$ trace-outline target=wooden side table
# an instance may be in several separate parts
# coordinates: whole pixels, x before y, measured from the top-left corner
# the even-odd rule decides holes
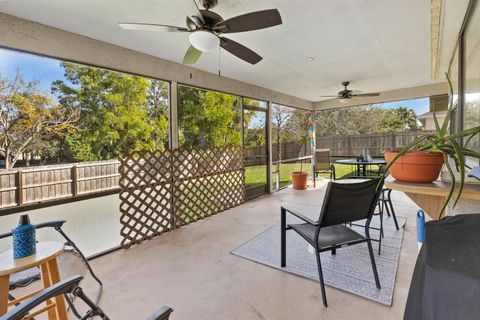
[[[385,181],[385,186],[393,190],[402,191],[434,220],[438,220],[440,216],[441,210],[446,199],[450,188],[450,183],[435,181],[431,183],[420,183],[402,182],[394,179],[393,177],[389,176]],[[480,201],[480,185],[476,184],[465,184],[461,195],[461,199],[474,200]],[[454,199],[458,190],[458,185],[456,185],[453,197]]]
[[[64,244],[57,242],[39,242],[37,245],[37,251],[34,255],[20,259],[14,259],[12,249],[0,254],[0,316],[6,313],[8,308],[31,297],[42,290],[41,289],[28,294],[13,301],[8,301],[10,274],[34,267],[40,267],[42,280],[44,289],[60,281],[59,268],[58,269],[57,257],[64,251]],[[48,312],[48,320],[67,320],[67,312],[64,297],[61,295],[49,300],[48,299],[46,306],[30,314],[31,318],[43,312]]]

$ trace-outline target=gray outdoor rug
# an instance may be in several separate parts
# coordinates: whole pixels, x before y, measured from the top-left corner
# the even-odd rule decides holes
[[[403,228],[407,218],[397,216],[397,220],[400,227],[400,231],[396,231],[393,219],[384,215],[384,237],[382,241],[381,255],[378,255],[378,242],[372,242],[375,255],[375,259],[382,289],[376,288],[368,250],[366,243],[359,244],[344,248],[338,249],[335,257],[329,252],[321,253],[322,268],[326,285],[349,292],[388,306],[392,305],[393,294],[403,235]],[[277,223],[231,252],[232,254],[284,271],[310,279],[318,282],[318,273],[313,248],[293,230],[287,231],[287,265],[284,269],[280,267],[280,224]],[[306,206],[301,210],[312,218],[318,219],[319,207]],[[287,214],[287,223],[302,223],[298,219]],[[370,226],[379,227],[379,218],[375,215]],[[378,231],[370,230],[371,237],[378,240]],[[352,226],[355,231],[364,234],[364,228]]]

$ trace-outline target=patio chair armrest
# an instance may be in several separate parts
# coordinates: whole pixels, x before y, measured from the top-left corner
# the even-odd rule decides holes
[[[281,208],[287,212],[291,214],[304,221],[313,226],[318,226],[320,222],[316,221],[315,221],[296,211],[286,208],[282,206]]]
[[[35,227],[36,229],[40,229],[46,227],[58,228],[62,226],[66,221],[67,220],[58,220],[56,221],[52,221],[36,224]],[[14,234],[12,232],[8,232],[6,233],[0,234],[0,239],[4,239],[5,238],[10,237]]]
[[[57,220],[55,221],[50,221],[42,223],[40,223],[35,225],[36,229],[40,229],[46,227],[58,228],[62,227],[66,220]]]
[[[22,302],[17,306],[2,316],[0,316],[0,320],[18,320],[22,319],[34,308],[44,302],[56,296],[71,292],[73,288],[77,287],[79,283],[84,277],[77,275],[68,278],[49,287],[39,292],[30,298]]]
[[[7,238],[12,236],[14,234],[11,232],[6,232],[8,233],[4,233],[0,234],[0,239],[2,239]]]
[[[146,319],[147,320],[168,320],[170,316],[170,315],[173,311],[173,309],[167,306],[162,306]]]

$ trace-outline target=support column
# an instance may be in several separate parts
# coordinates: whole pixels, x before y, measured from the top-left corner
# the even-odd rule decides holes
[[[267,137],[268,156],[267,171],[267,181],[268,186],[267,188],[269,194],[273,193],[272,176],[272,138],[271,140],[272,134],[271,130],[272,126],[271,115],[272,102],[268,100],[268,107],[266,115]]]
[[[169,98],[170,110],[169,125],[170,131],[169,138],[169,145],[171,150],[179,148],[179,137],[178,114],[178,83],[174,81],[170,82]]]

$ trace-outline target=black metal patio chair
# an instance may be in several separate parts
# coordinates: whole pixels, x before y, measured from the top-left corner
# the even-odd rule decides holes
[[[109,320],[110,319],[98,305],[87,297],[79,285],[83,276],[77,275],[68,278],[49,287],[41,291],[30,298],[22,302],[10,310],[5,315],[0,316],[0,320],[20,320],[32,313],[33,309],[34,309],[41,304],[59,295],[72,296],[77,298],[86,304],[88,311],[83,315],[78,318],[84,320],[98,318],[105,320]],[[169,307],[163,306],[145,320],[168,320],[173,310]]]
[[[321,264],[320,253],[328,251],[336,255],[336,249],[366,242],[367,244],[375,281],[377,289],[381,288],[374,257],[369,230],[370,224],[383,184],[383,179],[378,178],[358,183],[343,183],[329,182],[321,210],[317,222],[301,213],[281,206],[281,267],[286,267],[286,230],[294,230],[316,249],[316,257],[323,304],[327,308],[327,302],[324,282]],[[365,235],[361,235],[345,224],[366,219],[365,230]],[[286,217],[287,212],[304,221],[304,223],[286,225]]]
[[[62,227],[66,220],[61,220],[57,221],[53,221],[37,224],[35,225],[37,230],[45,228],[50,228],[55,230],[65,241],[65,250],[58,258],[60,272],[63,279],[73,275],[79,274],[86,275],[88,272],[98,285],[98,287],[94,301],[95,303],[99,302],[103,289],[103,285],[101,281],[94,272],[85,256],[77,246],[66,234],[62,229]],[[41,278],[39,268],[37,267],[12,274],[10,278],[10,292],[19,287],[24,287]],[[0,234],[0,239],[12,237],[12,232]],[[9,294],[9,300],[14,301],[15,297],[11,294]],[[73,305],[73,301],[69,301],[67,296],[67,301],[69,305]],[[75,314],[75,308],[71,309]],[[78,314],[75,315],[79,318]]]
[[[330,153],[330,149],[316,149],[315,151],[315,155],[314,178],[316,178],[321,174],[327,174],[330,176],[330,180],[336,180],[335,171],[335,167],[331,160]]]
[[[379,239],[372,239],[372,241],[376,241],[379,243],[378,250],[378,254],[381,255],[381,249],[382,239],[384,235],[383,221],[385,211],[388,217],[392,217],[397,231],[399,227],[392,201],[391,194],[393,189],[383,187],[379,196],[377,206],[378,204],[378,211],[374,211],[374,216],[379,216],[380,222],[379,228],[375,227],[370,227],[370,229],[379,230]],[[385,171],[386,166],[380,165],[378,171],[375,172],[375,174],[378,178],[381,174],[387,177],[391,174]],[[357,224],[351,224],[349,225],[364,226]]]
[[[396,229],[397,230],[399,230],[399,226],[397,220],[391,197],[392,189],[388,188],[383,188],[382,192],[379,198],[379,200],[382,204],[386,210],[387,216],[393,218]]]

